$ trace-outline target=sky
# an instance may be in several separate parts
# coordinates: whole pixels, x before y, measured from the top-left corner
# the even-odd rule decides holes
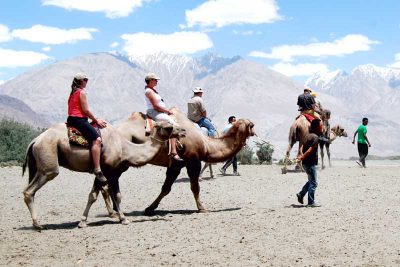
[[[217,0],[34,0],[1,0],[0,5],[0,84],[34,68],[88,53],[101,52],[117,52],[130,56],[151,54],[161,52],[186,55],[196,57],[211,53],[226,57],[239,56],[265,65],[274,70],[298,80],[304,80],[316,72],[323,73],[339,69],[349,72],[358,65],[373,64],[383,67],[400,68],[400,1],[395,0]]]

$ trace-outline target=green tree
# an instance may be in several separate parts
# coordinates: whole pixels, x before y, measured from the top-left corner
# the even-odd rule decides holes
[[[272,155],[274,151],[274,146],[270,143],[266,141],[256,142],[258,141],[255,142],[257,149],[256,154],[258,158],[259,163],[261,164],[264,162],[266,162],[268,164],[272,164]]]
[[[24,160],[25,154],[27,147],[32,140],[41,133],[45,129],[35,129],[30,126],[26,124],[20,123],[13,120],[7,119],[0,119],[0,162],[18,162],[20,165]]]
[[[244,165],[248,164],[252,164],[253,162],[253,155],[254,153],[250,147],[246,145],[247,146],[243,147],[241,151],[237,154],[237,158],[240,163]]]

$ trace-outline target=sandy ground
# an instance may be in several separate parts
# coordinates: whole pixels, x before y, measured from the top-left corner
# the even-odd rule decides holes
[[[180,176],[171,193],[161,203],[156,216],[149,217],[143,216],[143,209],[152,202],[159,192],[164,178],[165,169],[153,166],[130,170],[121,176],[121,185],[123,196],[123,209],[131,222],[127,227],[108,217],[102,200],[95,203],[89,216],[89,227],[82,229],[77,228],[78,221],[83,211],[92,182],[92,175],[71,172],[63,169],[58,177],[44,186],[37,195],[35,203],[38,209],[39,221],[47,228],[41,232],[32,230],[30,215],[23,201],[21,193],[27,182],[27,177],[21,178],[21,168],[0,168],[0,210],[0,266],[149,266],[170,265],[263,266],[400,266],[400,162],[385,164],[372,164],[366,169],[357,168],[354,163],[336,162],[334,167],[320,172],[317,199],[323,206],[319,208],[307,208],[298,204],[295,195],[307,179],[304,173],[281,174],[279,166],[239,166],[240,176],[218,176],[214,179],[206,179],[201,182],[201,195],[203,203],[211,212],[203,214],[197,213],[185,170]]]

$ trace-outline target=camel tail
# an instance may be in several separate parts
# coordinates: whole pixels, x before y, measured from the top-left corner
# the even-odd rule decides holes
[[[29,182],[31,182],[31,181],[35,175],[37,170],[36,166],[36,162],[34,157],[33,156],[32,152],[33,146],[35,143],[36,139],[34,139],[28,146],[26,153],[24,162],[22,168],[22,176],[24,176],[26,169],[27,165],[28,166],[29,172]]]

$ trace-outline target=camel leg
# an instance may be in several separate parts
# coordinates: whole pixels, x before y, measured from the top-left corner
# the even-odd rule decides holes
[[[34,198],[37,191],[49,181],[53,179],[59,174],[58,167],[55,171],[49,172],[45,174],[40,174],[38,171],[35,176],[23,192],[24,198],[24,200],[30,212],[32,220],[32,223],[34,228],[40,230],[44,228],[38,223],[36,210],[34,204]]]
[[[201,167],[201,162],[198,160],[193,159],[195,160],[189,160],[186,168],[190,179],[191,190],[195,199],[196,204],[199,212],[205,212],[207,211],[203,206],[200,200],[199,193],[200,195],[200,187],[199,182],[198,180]]]
[[[210,177],[213,178],[214,178],[212,167],[213,164],[210,163],[209,165]]]
[[[175,166],[173,165],[167,168],[166,176],[166,179],[162,187],[161,192],[159,195],[151,205],[145,209],[144,214],[148,216],[150,216],[155,214],[155,210],[158,206],[162,199],[167,195],[168,195],[171,190],[173,184],[180,173],[181,169],[181,167]]]
[[[328,157],[329,167],[332,167],[330,157],[330,147],[329,149],[330,145],[328,144],[326,144],[326,148]]]
[[[119,178],[121,174],[116,175],[116,174],[104,172],[108,180],[108,182],[110,189],[111,197],[115,207],[115,209],[119,217],[120,222],[124,225],[126,225],[130,223],[128,219],[127,219],[122,211],[121,206],[122,195],[120,191],[119,182]]]
[[[324,160],[324,143],[320,143],[319,146],[320,146],[321,162],[321,168],[324,169],[325,169]]]
[[[110,199],[111,197],[109,192],[109,188],[107,184],[106,186],[101,188],[100,191],[102,194],[107,210],[110,218],[116,218],[118,215],[115,210],[111,207],[111,203]]]
[[[284,160],[284,167],[282,168],[282,172],[284,175],[287,171],[287,166],[289,159],[291,150],[294,144],[293,144],[290,142],[287,149]]]
[[[203,167],[200,172],[200,177],[202,177],[202,175],[205,170],[209,165],[210,164],[205,162]]]

